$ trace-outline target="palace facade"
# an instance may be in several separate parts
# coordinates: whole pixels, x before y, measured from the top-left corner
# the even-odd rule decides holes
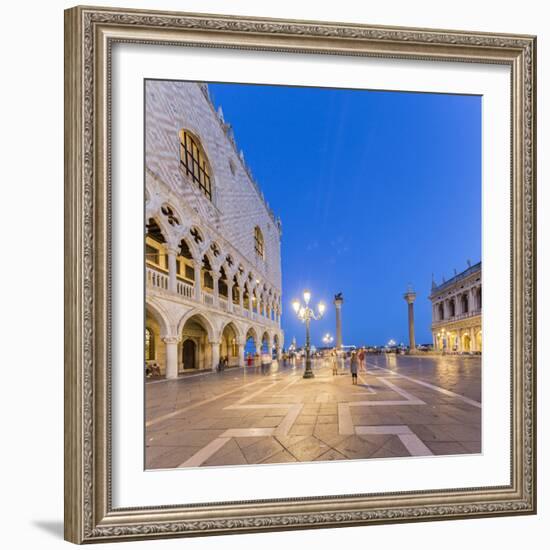
[[[481,353],[482,349],[482,280],[481,261],[439,285],[432,283],[432,290],[429,298],[432,303],[432,333],[434,350],[448,352],[471,353]]]
[[[145,262],[146,294],[145,361],[152,371],[172,379],[183,373],[217,368],[221,358],[226,358],[229,366],[243,366],[245,362],[245,347],[266,362],[281,354],[284,335],[280,327],[281,313],[281,261],[280,254],[281,224],[269,207],[235,143],[230,125],[225,122],[221,109],[215,110],[206,85],[197,83],[147,80],[145,88],[146,103],[145,184]]]

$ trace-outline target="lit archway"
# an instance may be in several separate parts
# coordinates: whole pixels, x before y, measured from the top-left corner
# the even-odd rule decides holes
[[[470,352],[471,350],[471,339],[469,334],[465,332],[462,336],[462,350],[465,352]]]
[[[239,365],[239,338],[236,326],[230,321],[223,329],[220,342],[220,358],[222,359],[227,358],[227,366],[235,366]]]
[[[212,368],[213,357],[211,333],[213,329],[211,325],[203,315],[195,314],[185,320],[181,325],[179,333],[181,342],[178,351],[178,359],[179,371],[199,370]]]
[[[245,354],[246,364],[250,366],[255,364],[254,358],[256,357],[257,350],[258,336],[253,328],[249,328],[246,334],[245,343]]]

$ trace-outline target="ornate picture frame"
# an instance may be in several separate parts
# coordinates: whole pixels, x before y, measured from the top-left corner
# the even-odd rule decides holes
[[[65,11],[65,468],[65,538],[71,542],[82,543],[283,530],[482,517],[536,513],[536,38],[531,36],[388,27],[103,8],[77,7]],[[498,64],[511,68],[511,120],[512,258],[511,269],[512,341],[510,393],[511,405],[511,484],[503,486],[390,493],[329,496],[114,509],[112,501],[111,437],[111,243],[111,50],[116,42],[265,51]]]

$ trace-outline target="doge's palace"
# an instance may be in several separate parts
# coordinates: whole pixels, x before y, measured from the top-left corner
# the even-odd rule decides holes
[[[283,344],[283,334],[280,327],[281,311],[281,259],[280,254],[281,224],[270,208],[235,142],[230,125],[225,122],[221,109],[215,110],[206,85],[187,82],[147,80],[145,87],[145,201],[145,261],[146,295],[145,358],[149,371],[172,379],[185,372],[217,368],[222,358],[230,366],[245,366],[245,346],[253,351],[253,363],[268,362],[280,355]]]

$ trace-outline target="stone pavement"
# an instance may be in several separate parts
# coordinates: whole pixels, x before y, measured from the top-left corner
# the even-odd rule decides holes
[[[146,382],[146,469],[399,457],[413,456],[469,454],[481,452],[481,359],[477,357],[457,357],[374,355],[367,357],[367,372],[359,372],[359,385],[352,386],[348,366],[334,377],[327,362],[318,359],[314,364],[315,379],[302,379],[303,366],[278,365],[262,368],[250,367],[226,370],[222,373],[201,372],[174,380]]]

